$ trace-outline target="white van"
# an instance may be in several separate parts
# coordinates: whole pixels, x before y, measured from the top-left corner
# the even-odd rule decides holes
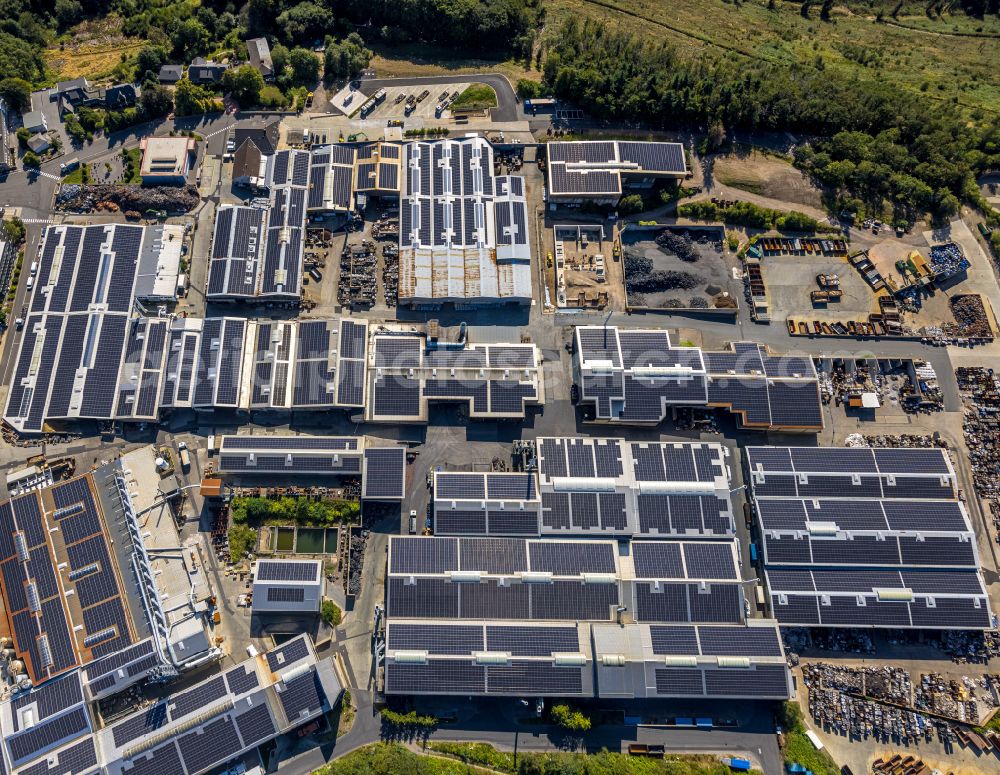
[[[29,276],[27,280],[26,287],[27,291],[31,291],[33,287],[33,277]]]
[[[30,266],[30,275],[34,276],[37,272],[38,267],[38,263],[37,261],[33,261]]]

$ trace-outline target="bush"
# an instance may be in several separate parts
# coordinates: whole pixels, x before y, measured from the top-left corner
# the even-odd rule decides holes
[[[232,562],[237,562],[248,553],[256,549],[257,531],[247,525],[235,524],[230,527],[228,532],[230,556]]]
[[[540,83],[527,79],[519,79],[516,85],[517,95],[522,99],[532,99],[542,96],[543,88]]]
[[[383,722],[389,725],[399,727],[403,727],[411,729],[430,729],[436,726],[438,721],[435,717],[428,715],[418,715],[415,710],[404,714],[387,709],[381,712],[381,718]]]
[[[750,202],[738,201],[727,207],[722,207],[710,201],[704,200],[696,202],[685,203],[678,206],[678,215],[696,220],[719,221],[729,224],[761,229],[773,229],[814,233],[820,228],[820,222],[798,211],[784,212],[762,207]]]
[[[258,100],[258,104],[262,107],[270,109],[279,109],[285,107],[287,100],[284,94],[275,85],[267,85],[262,88],[259,94]]]
[[[515,761],[512,753],[499,751],[491,745],[484,743],[430,742],[427,747],[432,751],[456,758],[464,763],[500,771],[515,772]]]
[[[565,704],[551,706],[550,712],[550,716],[553,722],[560,727],[568,731],[577,732],[585,732],[591,729],[592,722],[590,718],[577,709]]]
[[[801,708],[797,702],[785,701],[779,713],[779,722],[784,729],[785,743],[783,754],[786,765],[797,763],[803,765],[815,775],[839,775],[840,769],[826,750],[817,750],[805,734],[806,730]]]
[[[26,168],[38,168],[40,165],[40,159],[35,153],[29,150],[24,155],[22,159],[23,166]]]
[[[642,196],[638,194],[631,194],[622,197],[618,204],[618,210],[621,215],[628,215],[643,212],[646,208]]]
[[[331,626],[337,626],[341,623],[342,617],[342,613],[338,606],[331,600],[324,600],[321,607],[321,615],[324,622]]]
[[[305,497],[287,497],[276,498],[244,497],[234,498],[230,506],[231,516],[234,522],[260,524],[269,521],[285,523],[296,522],[325,526],[340,522],[349,522],[355,520],[360,513],[360,506],[357,501],[312,499]]]

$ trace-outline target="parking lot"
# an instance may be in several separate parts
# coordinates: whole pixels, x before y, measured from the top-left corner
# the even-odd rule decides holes
[[[385,87],[386,96],[384,102],[363,118],[370,119],[387,119],[392,118],[429,119],[450,117],[450,112],[446,111],[440,116],[435,116],[436,106],[444,99],[458,97],[471,83],[459,82],[444,84],[429,84],[421,86],[393,86]],[[346,114],[360,116],[357,112],[370,96],[348,85],[331,99],[332,105]],[[408,116],[406,110],[407,99],[412,96],[417,100],[415,108]]]

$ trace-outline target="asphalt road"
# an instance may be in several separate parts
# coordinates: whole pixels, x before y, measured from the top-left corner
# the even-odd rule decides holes
[[[499,123],[513,122],[525,119],[522,106],[509,80],[504,76],[496,74],[463,74],[417,77],[409,78],[371,79],[361,79],[361,91],[369,97],[382,87],[397,87],[420,86],[455,82],[466,83],[473,82],[484,83],[492,87],[496,93],[498,105],[490,111],[492,120]]]

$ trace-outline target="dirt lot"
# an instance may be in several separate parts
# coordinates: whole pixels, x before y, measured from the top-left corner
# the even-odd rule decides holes
[[[664,231],[630,228],[624,231],[621,238],[627,286],[626,292],[630,306],[657,308],[711,308],[716,295],[728,291],[735,301],[738,297],[732,278],[732,272],[723,252],[721,229],[694,229],[689,232],[683,229],[672,229],[674,233],[687,234],[692,237],[696,261],[687,261],[664,249],[655,239]],[[635,269],[643,264],[647,274],[653,276],[659,273],[676,273],[687,276],[687,282],[691,287],[666,290],[655,290],[656,283],[643,287],[642,272]]]
[[[715,181],[723,185],[773,199],[813,207],[821,207],[820,192],[800,171],[782,159],[755,151],[745,154],[733,154],[715,157],[713,170]]]

